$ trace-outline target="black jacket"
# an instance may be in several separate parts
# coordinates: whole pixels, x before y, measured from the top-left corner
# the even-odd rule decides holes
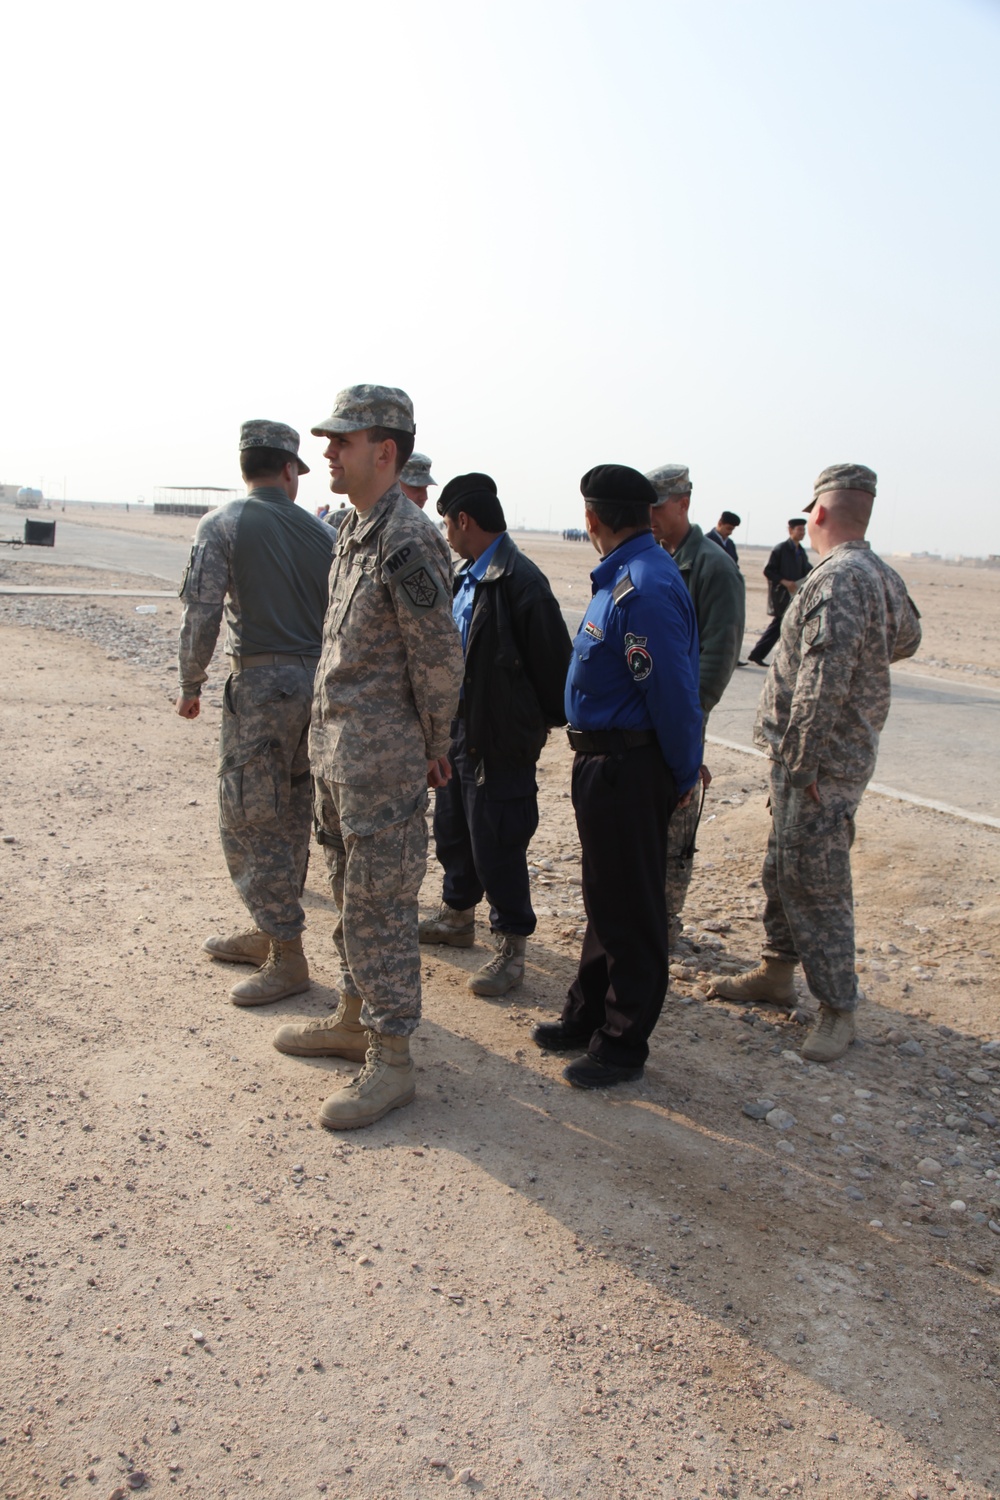
[[[782,586],[781,580],[786,579],[792,582],[798,582],[812,570],[803,546],[789,537],[773,549],[763,572],[768,581],[768,613],[776,617],[782,617],[792,597],[786,588]]]
[[[550,727],[565,724],[564,687],[572,648],[568,631],[545,574],[504,533],[482,579],[476,586],[466,653],[463,704],[467,753],[489,772],[490,768],[534,766],[543,747]],[[456,576],[456,591],[464,568]]]

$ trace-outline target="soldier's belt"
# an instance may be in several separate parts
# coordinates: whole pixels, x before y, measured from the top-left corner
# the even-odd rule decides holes
[[[313,667],[318,663],[319,655],[272,653],[264,653],[246,656],[228,656],[232,673],[238,673],[248,668],[263,666],[271,666],[290,665],[308,667]]]
[[[582,753],[615,754],[624,750],[642,747],[656,742],[656,734],[652,731],[619,730],[615,729],[590,732],[568,729],[567,735],[570,746],[576,751]]]

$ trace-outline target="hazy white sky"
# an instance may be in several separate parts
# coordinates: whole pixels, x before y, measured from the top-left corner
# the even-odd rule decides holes
[[[237,432],[244,417],[271,416],[299,427],[313,471],[302,488],[310,506],[327,497],[320,441],[307,435],[342,386],[366,379],[404,386],[415,402],[419,448],[433,455],[436,479],[481,468],[496,476],[510,521],[578,525],[580,474],[597,462],[691,465],[695,519],[711,524],[724,506],[745,517],[736,541],[775,542],[826,463],[857,459],[881,475],[872,540],[884,549],[1000,552],[997,269],[1000,264],[1000,6],[987,0],[617,0],[312,3],[35,3],[5,21],[2,311],[0,315],[0,479],[79,497],[132,500],[162,484],[238,485]]]

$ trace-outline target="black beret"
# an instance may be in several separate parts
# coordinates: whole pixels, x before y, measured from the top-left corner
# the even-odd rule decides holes
[[[586,499],[647,507],[655,505],[658,498],[654,487],[644,475],[631,467],[614,464],[605,464],[594,467],[584,475],[580,483],[581,493]]]
[[[439,515],[444,516],[457,509],[462,509],[462,502],[481,496],[497,499],[497,489],[495,481],[488,475],[481,473],[470,473],[452,478],[443,488],[435,504]]]

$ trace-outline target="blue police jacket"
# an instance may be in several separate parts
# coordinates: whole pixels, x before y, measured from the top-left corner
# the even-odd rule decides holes
[[[575,638],[565,692],[565,710],[570,727],[585,731],[613,729],[654,730],[680,796],[695,784],[702,759],[702,714],[699,697],[699,648],[696,619],[690,595],[675,561],[646,532],[627,540],[602,559],[592,573],[592,599]]]

